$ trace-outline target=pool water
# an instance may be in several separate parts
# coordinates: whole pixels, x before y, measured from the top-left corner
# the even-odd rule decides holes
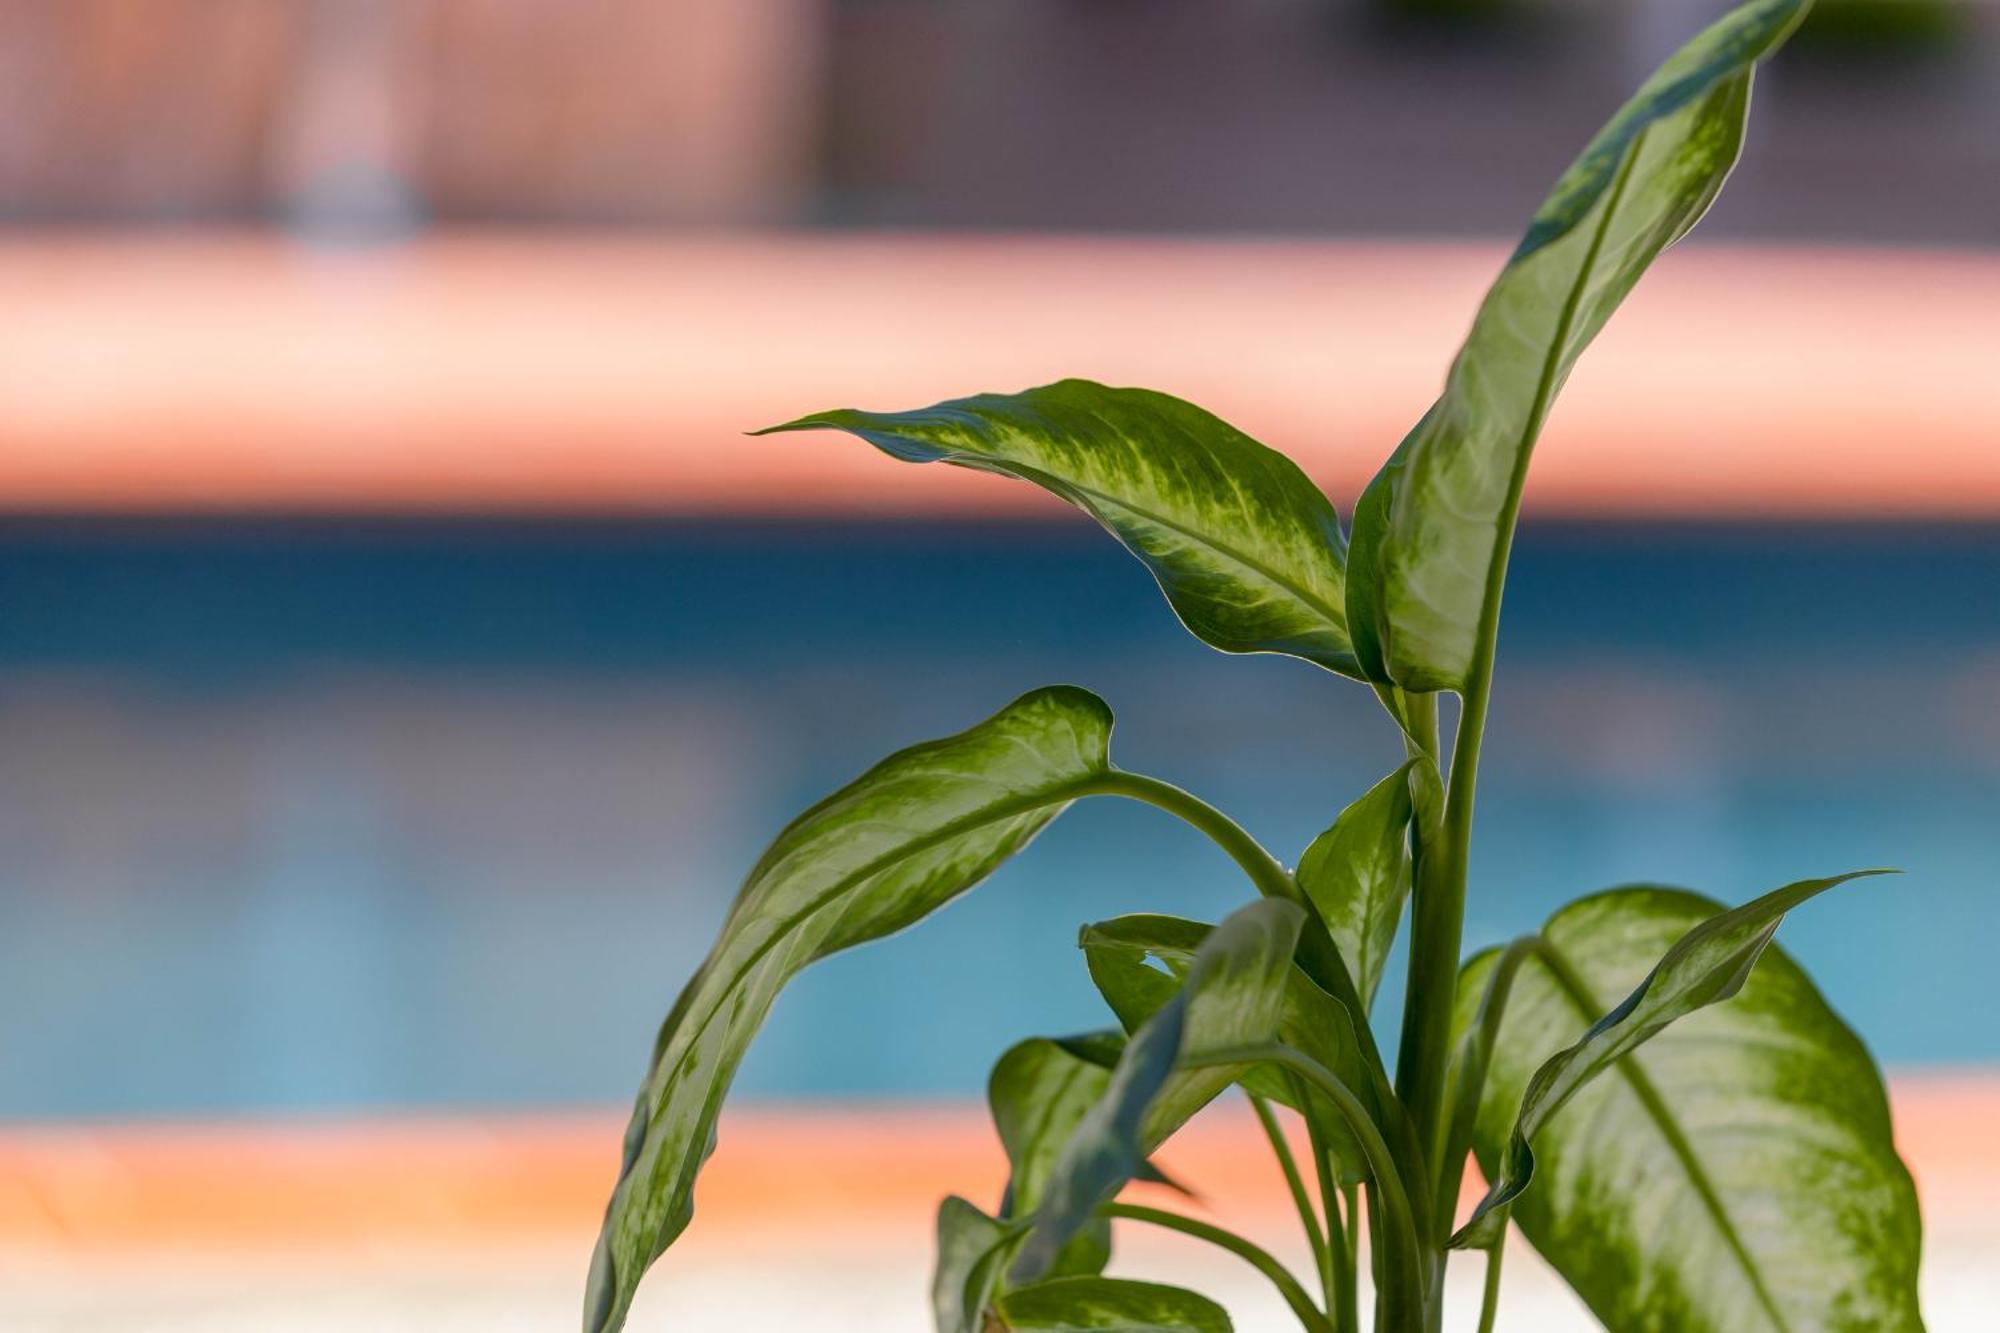
[[[1223,657],[1185,635],[1136,565],[1087,525],[15,520],[0,529],[0,1116],[41,1118],[596,1102],[629,1097],[658,1021],[705,947],[745,869],[789,815],[895,747],[966,726],[1034,685],[1067,680],[1100,692],[1119,714],[1116,757],[1222,804],[1287,861],[1400,753],[1367,690],[1288,659]],[[2000,1062],[2000,1031],[1985,1023],[2000,917],[2000,526],[1533,526],[1516,551],[1477,828],[1468,943],[1503,939],[1582,891],[1640,878],[1685,885],[1735,901],[1798,877],[1886,863],[1909,873],[1840,890],[1795,914],[1781,935],[1889,1065]],[[1141,908],[1214,918],[1249,893],[1220,854],[1155,811],[1099,802],[1075,808],[990,882],[914,932],[823,963],[788,990],[743,1071],[742,1092],[773,1097],[971,1094],[1009,1040],[1105,1022],[1073,946],[1079,923]],[[1376,1019],[1394,1022],[1401,978],[1393,965]]]

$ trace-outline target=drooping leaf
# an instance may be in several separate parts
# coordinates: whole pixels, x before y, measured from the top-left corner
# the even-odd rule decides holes
[[[799,817],[776,840],[747,878],[712,950],[663,1025],[628,1131],[625,1158],[593,1260],[585,1308],[587,1333],[619,1328],[643,1272],[689,1223],[695,1178],[713,1141],[721,1100],[750,1041],[785,982],[816,959],[908,926],[976,884],[1026,843],[1109,766],[1110,713],[1098,698],[1080,689],[1056,687],[1031,692],[969,731],[898,752]]]
[[[1296,882],[1330,930],[1364,1002],[1372,1004],[1412,881],[1408,833],[1412,810],[1409,770],[1419,761],[1412,761],[1389,775],[1352,804],[1306,849],[1296,872]]]
[[[1523,1101],[1541,1102],[1617,1044],[1628,1053],[1533,1128],[1534,1184],[1504,1209],[1609,1328],[1647,1333],[1917,1333],[1922,1327],[1915,1294],[1921,1228],[1910,1178],[1895,1153],[1881,1077],[1862,1043],[1827,1005],[1803,971],[1776,946],[1757,952],[1772,922],[1756,923],[1684,891],[1639,886],[1593,895],[1559,911],[1543,929],[1544,949],[1523,959],[1500,1023],[1473,1137],[1484,1171],[1504,1178]],[[1582,1026],[1635,984],[1638,989],[1550,1076],[1540,1072]],[[1718,999],[1734,989],[1734,997],[1659,1029],[1665,992]],[[1467,972],[1460,1004],[1475,1004],[1498,954],[1488,953]],[[1634,1050],[1629,1035],[1649,1029],[1658,1034]]]
[[[1232,1325],[1227,1313],[1215,1302],[1185,1289],[1145,1282],[1094,1277],[1070,1277],[1041,1282],[1011,1291],[999,1299],[994,1310],[996,1328],[1024,1333],[1231,1333]]]
[[[1401,444],[1357,504],[1348,582],[1348,611],[1355,652],[1372,680],[1418,690],[1464,689],[1484,617],[1497,616],[1498,583],[1532,449],[1550,406],[1577,359],[1653,259],[1694,225],[1716,196],[1740,151],[1753,67],[1782,43],[1811,0],[1754,0],[1719,20],[1670,59],[1605,126],[1557,183],[1490,291],[1449,373],[1443,394]]]
[[[1208,933],[1174,995],[1133,1033],[1103,1095],[1079,1122],[1053,1166],[1029,1236],[1010,1271],[1011,1281],[1028,1284],[1046,1275],[1072,1237],[1092,1221],[1097,1208],[1134,1177],[1147,1153],[1193,1112],[1241,1076],[1249,1066],[1235,1064],[1189,1067],[1206,1055],[1270,1041],[1277,1034],[1304,910],[1282,899],[1265,898],[1239,909]]]
[[[1347,634],[1344,583],[1345,539],[1331,502],[1293,462],[1196,406],[1164,394],[1071,379],[1009,395],[986,394],[893,414],[840,409],[808,416],[770,430],[843,429],[903,461],[947,463],[1031,481],[1094,516],[1150,569],[1182,623],[1203,641],[1223,651],[1291,654],[1350,676],[1358,673]]]
[[[1170,915],[1134,914],[1085,927],[1080,939],[1094,981],[1124,1026],[1135,1032],[1178,993],[1213,927]],[[1286,975],[1277,1038],[1327,1067],[1360,1096],[1379,1121],[1387,1089],[1386,1078],[1368,1057],[1358,1037],[1355,1017],[1294,965]],[[1356,1183],[1368,1177],[1368,1165],[1345,1119],[1276,1068],[1256,1064],[1243,1070],[1239,1081],[1250,1091],[1310,1115],[1323,1141],[1333,1151],[1342,1183]],[[1163,1138],[1198,1112],[1219,1090],[1211,1078],[1186,1075],[1171,1080],[1154,1099],[1150,1129]]]
[[[1551,1056],[1531,1077],[1521,1100],[1516,1127],[1498,1174],[1466,1230],[1474,1233],[1481,1218],[1516,1197],[1528,1185],[1536,1163],[1531,1141],[1570,1098],[1614,1063],[1678,1019],[1737,995],[1788,911],[1815,896],[1854,878],[1890,873],[1878,870],[1797,882],[1699,922],[1669,948],[1652,970],[1616,1007],[1598,1019],[1576,1043]]]
[[[939,1208],[932,1290],[935,1333],[984,1333],[986,1311],[1004,1265],[1012,1232],[1003,1222],[990,1216],[960,1197],[947,1197]]]

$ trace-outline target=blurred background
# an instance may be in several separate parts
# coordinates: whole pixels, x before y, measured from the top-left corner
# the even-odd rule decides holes
[[[1302,461],[1343,509],[1430,398],[1487,282],[1552,179],[1634,83],[1722,7],[1708,0],[0,0],[0,1278],[7,1328],[544,1327],[570,1315],[647,1043],[760,847],[793,812],[896,746],[964,727],[1035,684],[1074,680],[1118,711],[1120,759],[1225,805],[1288,861],[1399,754],[1367,692],[1291,660],[1221,658],[1182,633],[1139,568],[1083,518],[1011,482],[896,464],[842,438],[744,439],[743,430],[832,405],[895,408],[1077,375],[1180,393]],[[2000,12],[1988,0],[1825,0],[1760,85],[1744,165],[1695,240],[1666,257],[1580,368],[1540,450],[1510,587],[1468,934],[1488,943],[1607,883],[1660,879],[1736,901],[1796,877],[1886,862],[1909,874],[1819,902],[1784,934],[1885,1063],[1930,1216],[1933,1326],[1990,1309],[2000,1155],[1975,1127],[2000,1111],[2000,1034],[1987,1024],[2000,823]],[[794,984],[747,1063],[682,1275],[641,1314],[685,1328],[922,1327],[927,1214],[938,1192],[998,1185],[975,1105],[989,1062],[1012,1038],[1102,1021],[1072,944],[1078,923],[1140,907],[1213,917],[1245,895],[1220,856],[1141,809],[1084,809],[923,931],[831,961]],[[1227,1189],[1239,1137],[1226,1117],[1200,1151]],[[1535,1328],[1577,1316],[1524,1264]]]

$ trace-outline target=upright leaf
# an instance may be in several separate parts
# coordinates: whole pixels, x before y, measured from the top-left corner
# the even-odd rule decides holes
[[[935,1333],[984,1333],[985,1317],[1013,1233],[1007,1225],[963,1199],[952,1195],[941,1204],[938,1216],[932,1291]]]
[[[974,885],[1025,844],[1071,800],[1109,770],[1110,713],[1098,698],[1077,688],[1055,687],[1032,692],[967,732],[900,751],[799,817],[776,840],[747,878],[715,944],[665,1021],[628,1130],[625,1157],[593,1260],[583,1326],[590,1333],[619,1328],[644,1270],[689,1224],[695,1177],[713,1142],[720,1105],[746,1048],[781,988],[795,973],[819,957],[903,929]]]
[[[1347,635],[1344,581],[1345,539],[1332,504],[1292,461],[1196,406],[1164,394],[1070,379],[1011,395],[986,394],[895,414],[840,409],[808,416],[770,430],[844,429],[905,462],[942,462],[1031,481],[1094,516],[1150,569],[1177,614],[1191,632],[1222,652],[1283,652],[1350,676],[1359,672]]]
[[[1894,1152],[1886,1096],[1870,1055],[1789,957],[1762,944],[1773,922],[1766,908],[1747,916],[1683,891],[1638,886],[1593,895],[1559,911],[1542,930],[1545,948],[1524,958],[1500,1025],[1476,1119],[1475,1144],[1484,1171],[1506,1180],[1523,1103],[1544,1105],[1564,1087],[1574,1088],[1559,1115],[1540,1114],[1532,1128],[1535,1184],[1510,1202],[1512,1218],[1609,1328],[1657,1333],[1918,1333],[1922,1327],[1915,1292],[1921,1226],[1910,1178]],[[1461,987],[1462,1004],[1476,1003],[1496,953],[1474,964]],[[1618,994],[1635,992],[1574,1048],[1558,1050]],[[1735,997],[1660,1029],[1662,1014],[1733,993]],[[1608,1073],[1585,1086],[1577,1075],[1622,1048]],[[1783,891],[1791,902],[1827,886],[1821,880]],[[1657,1034],[1634,1050],[1633,1036],[1650,1030]]]
[[[1411,866],[1408,832],[1412,809],[1409,769],[1420,761],[1413,760],[1383,779],[1350,806],[1306,850],[1295,873],[1298,886],[1327,925],[1365,1002],[1372,1005],[1410,888]]]
[[[1357,505],[1347,596],[1354,648],[1370,679],[1415,690],[1465,689],[1484,619],[1497,615],[1498,585],[1532,449],[1551,404],[1577,359],[1654,257],[1693,226],[1714,199],[1740,151],[1753,67],[1782,43],[1811,0],[1753,0],[1720,20],[1670,59],[1606,125],[1557,183],[1489,293],[1449,373],[1443,394],[1394,453]]]
[[[1054,1165],[1031,1232],[1009,1275],[1014,1282],[1030,1283],[1048,1273],[1067,1244],[1140,1168],[1146,1154],[1189,1115],[1242,1075],[1249,1066],[1232,1064],[1192,1067],[1204,1057],[1272,1040],[1277,1034],[1304,910],[1282,899],[1265,898],[1239,909],[1207,934],[1174,995],[1133,1033],[1102,1097],[1079,1122]]]
[[[1171,916],[1135,914],[1088,926],[1080,936],[1094,982],[1127,1029],[1136,1031],[1177,994],[1214,927]],[[1390,1098],[1382,1071],[1371,1062],[1358,1037],[1357,1019],[1294,965],[1286,975],[1276,1038],[1327,1067],[1362,1098],[1379,1122]],[[1308,1114],[1335,1157],[1343,1184],[1366,1180],[1370,1169],[1344,1118],[1274,1067],[1258,1064],[1243,1070],[1240,1080],[1248,1090]],[[1154,1098],[1151,1131],[1162,1138],[1197,1113],[1220,1088],[1203,1070],[1172,1079]]]
[[[1095,1277],[1070,1277],[1038,1283],[1009,1292],[998,1300],[994,1312],[996,1330],[1016,1330],[1020,1333],[1231,1333],[1232,1325],[1224,1309],[1211,1300],[1187,1290],[1153,1283]]]

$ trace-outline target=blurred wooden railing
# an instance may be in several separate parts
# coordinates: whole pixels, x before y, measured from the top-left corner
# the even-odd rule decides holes
[[[11,108],[0,141],[0,217],[41,221],[290,217],[311,225],[382,228],[432,214],[500,219],[747,220],[792,216],[811,183],[825,0],[0,0],[0,94]]]

